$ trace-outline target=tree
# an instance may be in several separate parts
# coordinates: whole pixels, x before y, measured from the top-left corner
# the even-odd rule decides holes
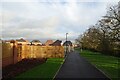
[[[102,19],[97,22],[99,23],[95,23],[97,24],[91,27],[87,30],[86,30],[84,34],[79,36],[77,40],[76,38],[76,41],[79,42],[79,44],[82,44],[82,47],[86,49],[89,49],[102,52],[102,53],[107,54],[119,56],[120,52],[119,54],[120,50],[120,3],[119,1],[118,5],[111,6],[107,11],[107,14],[105,16],[104,15]]]
[[[107,22],[105,22],[107,25],[107,29],[108,27],[111,31],[110,36],[111,34],[111,38],[115,41],[116,41],[120,40],[120,2],[117,4],[119,5],[111,6],[107,12],[106,16],[104,16],[104,20]]]
[[[101,35],[99,29],[97,28],[94,27],[96,26],[93,26],[87,30],[81,38],[80,41],[82,44],[83,48],[92,50],[96,51],[100,51],[99,50],[100,46],[99,48],[100,43],[100,39]]]
[[[113,54],[114,52],[114,55],[119,55],[120,49],[120,2],[118,2],[118,5],[111,6],[107,12],[106,16],[104,16],[104,20],[106,25],[107,25],[107,27],[109,30],[109,34],[110,36],[109,37],[111,49],[110,49]]]

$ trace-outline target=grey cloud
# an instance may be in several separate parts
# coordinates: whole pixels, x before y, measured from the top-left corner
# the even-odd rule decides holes
[[[62,0],[60,3],[54,3],[50,2],[51,5],[47,4],[40,3],[34,2],[36,3],[28,2],[24,2],[26,0],[22,0],[23,2],[18,5],[17,6],[14,2],[12,3],[7,3],[4,7],[3,9],[4,13],[4,20],[2,25],[3,27],[2,32],[3,38],[13,38],[24,37],[28,39],[37,39],[35,38],[42,39],[49,39],[47,38],[55,39],[59,39],[57,38],[64,39],[65,37],[65,33],[67,32],[71,33],[69,35],[69,39],[75,39],[76,36],[84,32],[89,26],[90,25],[92,25],[97,22],[96,21],[100,19],[100,17],[104,15],[107,12],[105,11],[106,5],[108,3],[94,3],[90,5],[89,4],[79,3],[73,3],[68,1],[67,5],[63,5],[61,2],[63,2],[67,0]],[[11,7],[8,6],[11,5]],[[95,4],[97,5],[94,5]]]

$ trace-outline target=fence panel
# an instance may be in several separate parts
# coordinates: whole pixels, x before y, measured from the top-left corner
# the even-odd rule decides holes
[[[13,43],[3,43],[2,46],[2,66],[6,66],[10,64],[13,64],[17,62],[22,61],[20,60],[27,58],[25,59],[32,58],[41,58],[39,59],[44,58],[54,58],[52,57],[56,58],[55,57],[57,58],[64,57],[64,47],[62,46],[43,46],[29,45],[17,45],[19,44],[13,45]]]
[[[2,43],[2,66],[6,66],[10,64],[13,64],[14,63],[13,52],[13,44],[9,43]]]

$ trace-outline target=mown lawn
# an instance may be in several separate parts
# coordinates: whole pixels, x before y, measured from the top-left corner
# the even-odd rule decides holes
[[[32,69],[21,74],[15,77],[16,78],[30,78],[28,79],[34,78],[34,79],[38,78],[45,79],[49,79],[47,80],[53,79],[54,76],[63,62],[64,59],[62,58],[50,58],[46,61],[47,62],[43,64],[35,67],[36,68],[32,68]]]
[[[119,78],[118,73],[120,70],[120,68],[118,64],[120,64],[119,60],[120,62],[120,58],[115,57],[111,56],[104,55],[100,53],[96,52],[89,51],[87,50],[82,50],[84,51],[80,52],[80,55],[84,57],[94,65],[102,71],[109,77],[113,80],[118,80],[118,76]]]

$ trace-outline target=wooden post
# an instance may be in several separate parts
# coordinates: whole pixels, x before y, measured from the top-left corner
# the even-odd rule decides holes
[[[13,64],[17,63],[18,59],[17,61],[17,44],[15,40],[12,40],[11,43],[13,43]]]

